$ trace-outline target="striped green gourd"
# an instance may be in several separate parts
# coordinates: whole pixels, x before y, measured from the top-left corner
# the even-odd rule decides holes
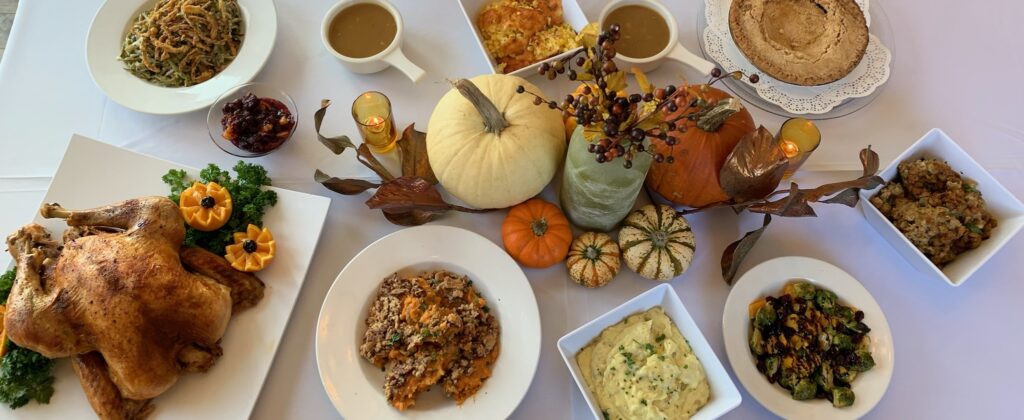
[[[667,281],[680,275],[688,269],[693,258],[696,246],[695,237],[687,220],[668,205],[647,205],[632,212],[625,220],[619,234],[619,243],[624,261],[629,268],[646,278],[663,281]]]

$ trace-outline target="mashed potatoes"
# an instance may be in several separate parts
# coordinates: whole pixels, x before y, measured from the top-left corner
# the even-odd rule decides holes
[[[606,329],[577,355],[576,359],[588,387],[596,399],[606,419],[687,419],[707,403],[710,397],[710,389],[703,367],[686,340],[659,306],[645,312],[636,314]]]

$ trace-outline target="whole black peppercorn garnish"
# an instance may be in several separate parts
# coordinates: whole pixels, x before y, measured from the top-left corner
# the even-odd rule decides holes
[[[247,240],[243,241],[242,247],[245,252],[249,253],[253,253],[257,251],[257,246],[256,242],[250,239],[245,239]]]
[[[214,207],[216,203],[214,198],[211,196],[207,196],[203,198],[202,198],[200,202],[200,205],[204,208],[205,208],[209,209]]]

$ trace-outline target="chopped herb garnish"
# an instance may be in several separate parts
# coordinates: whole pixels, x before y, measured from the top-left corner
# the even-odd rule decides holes
[[[398,343],[402,338],[402,334],[396,331],[392,333],[387,342],[388,346],[392,346]]]
[[[610,417],[607,411],[603,410],[602,413],[603,416],[605,420],[610,420]]]
[[[665,334],[659,334],[655,339],[655,341],[659,343],[665,340],[666,337]]]
[[[628,369],[631,372],[635,370],[635,361],[633,358],[633,354],[630,352],[622,352],[621,354],[624,358]]]
[[[655,350],[654,346],[650,343],[645,343],[643,346],[648,355],[651,355],[655,354]]]
[[[427,309],[427,305],[426,304],[421,302],[419,306],[419,308],[421,311],[425,311]]]
[[[982,228],[981,228],[976,225],[968,223],[969,224],[966,224],[967,229],[976,234],[982,234],[983,232]]]
[[[645,406],[647,406],[648,405],[646,399],[641,399],[640,403]]]
[[[488,313],[490,312],[490,310],[489,306],[486,306],[486,305],[482,307],[483,312]]]

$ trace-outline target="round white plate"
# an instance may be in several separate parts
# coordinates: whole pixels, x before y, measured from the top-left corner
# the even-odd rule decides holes
[[[94,82],[109,98],[125,107],[141,112],[153,114],[178,114],[206,108],[230,88],[251,81],[262,68],[273,49],[277,30],[277,15],[273,0],[238,0],[242,12],[245,29],[245,36],[237,56],[224,70],[209,80],[193,86],[178,88],[162,87],[140,79],[124,69],[123,63],[118,60],[124,35],[138,14],[150,8],[155,4],[156,0],[106,0],[93,19],[87,38],[86,55],[89,72]]]
[[[429,225],[400,230],[373,243],[353,258],[337,277],[326,297],[319,316],[316,335],[316,357],[322,383],[335,408],[347,419],[463,419],[506,418],[513,412],[527,392],[536,370],[540,353],[541,327],[539,313],[533,290],[521,269],[502,249],[484,237],[466,230],[445,226]],[[383,393],[383,372],[357,354],[365,329],[365,318],[382,280],[393,272],[408,275],[434,269],[443,269],[467,275],[486,300],[500,323],[500,354],[494,366],[493,373],[476,395],[458,406],[437,386],[419,396],[415,406],[401,413],[387,403]]]
[[[723,336],[728,358],[738,379],[755,399],[771,412],[784,418],[817,419],[854,419],[864,416],[880,401],[888,386],[893,372],[894,350],[890,329],[884,314],[870,293],[855,279],[837,267],[819,260],[803,257],[782,257],[767,261],[749,270],[733,286],[725,305],[723,319]],[[754,359],[749,349],[750,322],[748,316],[748,305],[756,299],[769,295],[778,296],[785,285],[794,280],[805,280],[836,293],[841,303],[855,307],[865,313],[864,323],[870,327],[871,352],[876,364],[874,368],[857,376],[851,385],[856,397],[854,404],[845,408],[834,408],[828,400],[794,401],[787,390],[776,384],[770,384],[756,368]]]
[[[854,99],[869,97],[890,78],[892,63],[892,42],[887,36],[891,31],[884,13],[869,4],[869,0],[855,0],[864,12],[867,23],[871,28],[868,45],[864,57],[851,73],[837,81],[819,86],[799,86],[776,80],[755,67],[736,46],[731,36],[728,20],[732,0],[705,0],[705,15],[702,22],[707,25],[701,33],[702,38],[701,47],[704,53],[717,63],[727,72],[740,70],[748,74],[759,74],[760,80],[754,85],[745,78],[739,81],[723,81],[741,96],[753,90],[756,96],[785,115],[794,116],[804,116],[814,119],[830,118],[853,112],[860,107],[846,106]],[[875,22],[872,16],[878,14],[882,22]],[[778,113],[775,109],[769,108],[769,112]],[[859,101],[862,105],[871,101]]]

